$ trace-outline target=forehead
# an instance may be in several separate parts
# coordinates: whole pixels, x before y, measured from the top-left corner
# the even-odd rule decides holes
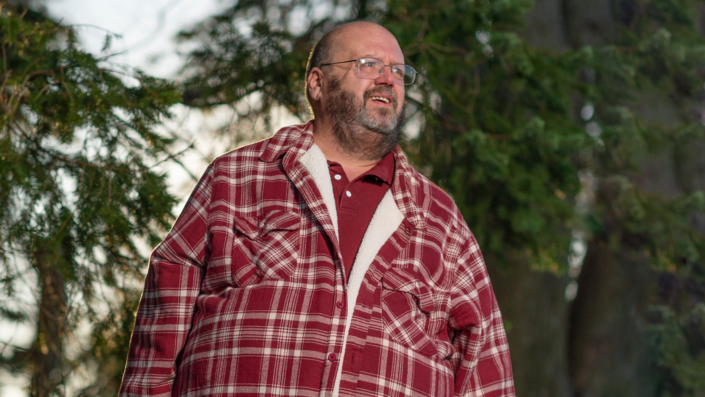
[[[333,57],[336,61],[345,60],[367,56],[379,58],[386,62],[400,63],[404,63],[404,57],[400,47],[396,39],[389,31],[378,25],[370,23],[361,22],[343,26],[335,37],[335,41]]]

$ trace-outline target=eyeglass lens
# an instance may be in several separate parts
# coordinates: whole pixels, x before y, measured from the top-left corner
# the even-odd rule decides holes
[[[358,69],[362,76],[370,78],[376,78],[383,73],[383,69],[385,65],[381,60],[373,58],[364,58],[359,60]],[[410,66],[402,64],[390,65],[393,77],[396,81],[404,83],[406,85],[412,84],[415,78],[415,70]]]

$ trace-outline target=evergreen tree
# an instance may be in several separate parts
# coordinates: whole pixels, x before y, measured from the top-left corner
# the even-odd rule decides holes
[[[176,200],[166,190],[165,176],[155,170],[154,165],[168,159],[171,141],[155,131],[159,123],[169,116],[169,107],[181,99],[175,84],[113,65],[79,49],[74,31],[24,7],[0,2],[0,40],[2,60],[0,78],[0,263],[2,298],[0,312],[5,319],[36,325],[36,340],[31,347],[4,346],[1,364],[4,370],[31,375],[30,394],[34,396],[65,395],[65,382],[67,375],[81,368],[88,377],[93,376],[92,368],[97,368],[96,384],[83,392],[92,395],[116,394],[123,370],[146,260],[138,248],[137,239],[144,239],[154,247],[173,220],[171,212]],[[20,310],[12,303],[20,283],[30,283],[37,300],[36,314]],[[90,330],[90,340],[76,340],[80,326]],[[66,346],[79,344],[85,349],[68,355]],[[105,43],[108,49],[112,37],[108,36]]]

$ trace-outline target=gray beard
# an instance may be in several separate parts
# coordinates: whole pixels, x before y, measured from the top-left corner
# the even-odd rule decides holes
[[[395,111],[398,103],[395,95],[389,88],[383,87],[376,88],[366,91],[362,102],[352,93],[340,87],[340,79],[330,79],[329,84],[330,100],[325,107],[333,122],[333,133],[340,151],[351,157],[361,160],[380,160],[397,145],[405,119],[404,106],[398,115]],[[379,108],[377,116],[365,106],[369,97],[379,93],[384,93],[392,97],[392,109]]]

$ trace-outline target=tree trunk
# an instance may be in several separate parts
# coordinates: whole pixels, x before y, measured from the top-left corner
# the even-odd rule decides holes
[[[495,261],[489,256],[487,260],[493,287],[502,313],[508,335],[517,396],[536,397],[570,396],[571,392],[567,355],[568,315],[569,307],[564,297],[564,292],[568,281],[567,277],[560,277],[547,272],[539,272],[531,269],[526,258],[517,256],[509,269],[505,270],[493,265]]]
[[[566,32],[567,40],[573,48],[579,48],[587,45],[592,46],[600,46],[610,42],[614,39],[617,32],[617,21],[615,18],[614,7],[624,0],[593,0],[589,1],[581,0],[564,0],[563,3],[564,26],[567,27]]]
[[[578,293],[569,310],[563,298],[566,282],[553,276],[524,270],[513,275],[514,301],[504,305],[511,320],[527,317],[512,326],[511,341],[518,395],[593,396],[650,396],[656,393],[653,374],[652,360],[645,340],[643,310],[648,304],[654,286],[655,276],[649,269],[646,259],[629,250],[612,253],[601,236],[589,243],[588,250],[578,282]],[[526,38],[532,45],[560,52],[570,48],[576,49],[586,45],[599,46],[611,42],[616,33],[618,24],[616,10],[623,10],[623,0],[536,0],[534,9],[527,15]],[[562,379],[567,366],[570,374],[569,386],[564,386],[564,381],[556,382],[550,389],[546,387],[550,381],[542,371],[554,371],[555,378]],[[535,335],[515,335],[520,328]],[[556,368],[549,363],[559,363],[566,367]],[[542,337],[546,338],[543,344],[536,343]],[[665,190],[661,183],[655,190]]]
[[[37,338],[34,345],[32,354],[33,368],[30,395],[40,397],[56,395],[63,395],[58,387],[63,383],[62,357],[63,353],[63,340],[66,326],[67,298],[63,278],[51,259],[53,255],[40,251],[35,256],[36,261],[35,265],[38,271],[38,279],[41,292],[37,325]]]
[[[619,252],[609,246],[610,232],[620,236],[625,233],[619,219],[608,211],[604,220],[606,231],[592,239],[588,244],[588,249],[578,281],[579,289],[571,309],[569,357],[571,377],[576,396],[585,397],[610,395],[629,396],[656,396],[658,386],[653,357],[646,337],[644,314],[654,295],[656,283],[656,274],[650,270],[647,259],[638,245],[630,248],[629,237],[625,234],[619,243]],[[624,18],[628,11],[629,2],[622,0],[599,0],[588,2],[580,0],[566,0],[564,8],[568,40],[573,48],[604,45],[612,41],[618,30],[618,17]],[[655,191],[666,192],[670,190],[668,182],[671,178],[668,167],[662,167],[661,161],[666,157],[654,156],[644,162],[644,179],[632,174],[632,178],[640,187]],[[615,198],[606,184],[600,184],[597,194],[601,203],[608,203]],[[642,111],[640,117],[658,118],[660,122],[669,123],[671,115],[656,111]],[[638,102],[668,102],[661,98],[642,98]],[[654,167],[659,168],[661,179],[651,172]],[[665,109],[667,107],[647,105],[654,110]],[[614,10],[619,10],[623,15],[618,15]]]
[[[533,7],[526,16],[527,29],[522,32],[522,36],[532,45],[541,48],[552,50],[558,52],[563,52],[569,49],[570,45],[566,36],[566,27],[563,15],[563,2],[560,0],[536,0]]]
[[[517,252],[514,259],[505,266],[498,265],[496,260],[488,255],[487,262],[494,290],[504,319],[509,341],[515,385],[517,396],[530,397],[569,396],[573,393],[568,368],[568,342],[569,306],[564,297],[569,278],[531,269],[527,258]],[[526,15],[527,29],[520,33],[531,44],[537,47],[562,53],[570,47],[566,36],[562,0],[536,0],[534,8]]]
[[[657,395],[657,378],[654,374],[653,360],[645,334],[643,315],[653,295],[656,278],[654,273],[649,268],[645,257],[637,251],[622,247],[618,253],[611,250],[604,241],[594,241],[589,244],[582,272],[578,279],[579,291],[571,309],[569,357],[571,374],[576,397],[602,396],[647,397]]]

